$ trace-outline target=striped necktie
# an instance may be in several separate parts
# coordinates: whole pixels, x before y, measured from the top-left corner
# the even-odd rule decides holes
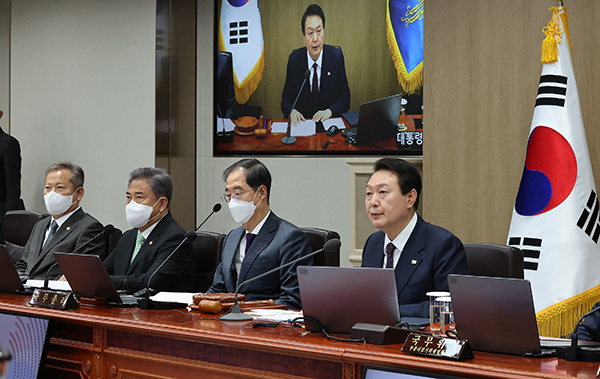
[[[395,246],[391,242],[387,245],[386,250],[386,257],[387,259],[385,268],[393,268],[394,260],[393,254],[395,249]]]
[[[145,241],[145,239],[142,234],[138,231],[135,247],[132,256],[131,261],[132,263]]]

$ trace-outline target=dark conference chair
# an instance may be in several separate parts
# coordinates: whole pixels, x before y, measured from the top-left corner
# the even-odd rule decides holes
[[[514,278],[524,279],[524,265],[523,252],[518,248],[511,246],[487,243],[464,243],[469,273],[470,275],[483,276]]]
[[[115,249],[116,245],[121,237],[123,232],[119,229],[115,227],[114,232],[107,236],[107,250],[104,256],[100,256],[101,260],[103,260]]]
[[[195,286],[193,292],[199,293],[206,292],[212,283],[216,269],[221,260],[221,255],[223,243],[226,236],[223,234],[212,232],[196,232],[197,236],[196,240],[192,242],[193,252],[193,256],[196,266],[196,275]]]
[[[307,227],[300,228],[308,236],[313,251],[315,251],[322,248],[325,242],[334,238],[340,239],[340,235],[336,232],[317,228]],[[335,252],[329,254],[322,252],[313,257],[314,261],[313,266],[331,266],[340,267],[340,252],[338,248]],[[299,265],[303,265],[301,261]]]
[[[22,210],[10,210],[5,213],[3,224],[6,246],[14,265],[21,257],[34,225],[40,220],[46,217],[49,217],[49,214],[32,211]]]

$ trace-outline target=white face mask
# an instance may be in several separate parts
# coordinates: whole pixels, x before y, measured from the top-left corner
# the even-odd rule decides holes
[[[46,208],[49,213],[53,215],[59,215],[64,213],[76,202],[74,199],[74,193],[71,195],[61,195],[54,191],[52,191],[44,195],[44,200]]]
[[[228,204],[230,212],[235,221],[239,223],[243,224],[249,221],[254,214],[256,207],[253,202],[256,196],[257,192],[256,192],[253,200],[248,202],[244,201],[238,200],[232,197]]]
[[[139,228],[145,225],[160,214],[160,212],[155,215],[151,220],[150,217],[154,207],[160,200],[160,197],[153,206],[150,206],[138,203],[132,200],[126,205],[126,217],[129,224],[134,228]]]

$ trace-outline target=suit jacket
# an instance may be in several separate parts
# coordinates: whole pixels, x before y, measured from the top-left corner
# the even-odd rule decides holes
[[[272,211],[252,244],[242,263],[237,283],[250,279],[311,252],[310,241],[304,232],[292,224],[278,217]],[[242,286],[239,292],[246,295],[246,301],[273,299],[277,304],[284,304],[291,309],[301,309],[301,304],[296,269],[299,264],[294,264],[288,267]],[[245,235],[244,227],[239,227],[230,232],[225,239],[222,251],[222,259],[216,270],[213,283],[207,292],[212,293],[234,293],[236,288],[236,273],[234,259],[241,240]],[[300,265],[312,265],[312,256],[302,261]]]
[[[173,251],[185,237],[186,231],[178,225],[169,212],[160,220],[147,238],[133,261],[131,261],[138,232],[137,228],[130,229],[122,235],[116,246],[103,263],[113,283],[117,289],[127,290],[134,292],[147,287],[148,280],[152,274],[158,267]],[[171,291],[192,292],[195,278],[195,264],[191,257],[192,251],[191,243],[187,240],[154,276],[151,282],[151,288],[160,291]]]
[[[447,275],[451,273],[458,274],[468,274],[467,262],[464,248],[462,242],[450,232],[442,228],[426,222],[418,215],[417,223],[404,248],[395,269],[396,283],[401,316],[418,317],[429,317],[429,300],[425,293],[432,291],[449,291]],[[362,267],[383,267],[385,232],[379,231],[368,237],[363,250]]]
[[[317,111],[329,108],[332,112],[332,117],[339,117],[343,113],[348,111],[350,107],[350,91],[346,75],[344,57],[340,47],[328,45],[324,45],[322,52],[322,65],[320,83],[320,90],[316,103],[313,100],[310,88],[309,78],[303,88],[295,108],[307,118],[311,118]],[[288,61],[286,79],[283,90],[281,106],[284,118],[288,118],[292,109],[292,106],[304,79],[305,73],[308,67],[306,46],[295,50],[290,55]]]
[[[96,219],[79,208],[63,223],[43,249],[42,247],[46,231],[53,217],[44,218],[36,223],[26,244],[21,258],[15,266],[20,275],[24,275],[31,279],[44,279],[50,267],[56,263],[53,253],[57,252],[70,253],[90,240],[103,231],[103,225]],[[102,256],[106,250],[106,238],[96,238],[77,253],[86,254],[96,254]],[[49,279],[58,279],[63,273],[57,264],[50,272]]]
[[[579,340],[600,342],[600,310],[593,313],[586,317],[583,321],[577,328],[577,334]],[[600,308],[600,302],[593,305],[592,309]]]
[[[7,134],[0,128],[0,226],[4,216],[5,212],[9,210],[21,210],[25,208],[23,202],[20,198],[21,194],[21,164],[20,145],[17,139]]]

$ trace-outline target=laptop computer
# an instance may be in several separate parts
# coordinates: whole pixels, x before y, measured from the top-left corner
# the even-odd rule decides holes
[[[552,349],[559,346],[566,346],[570,345],[570,340],[562,340],[540,341],[538,332],[531,286],[528,280],[522,279],[476,276],[449,274],[448,279],[457,331],[461,338],[469,340],[472,349],[501,353],[524,355],[548,353],[547,349]]]
[[[119,295],[100,259],[97,255],[85,254],[75,254],[55,252],[54,256],[67,280],[73,292],[83,297],[96,298],[94,297],[104,298],[113,303],[127,305],[137,305],[137,299],[130,295]]]
[[[358,118],[358,123],[356,127],[346,129],[341,132],[351,143],[358,145],[364,145],[383,140],[392,138],[396,139],[398,130],[397,129],[401,107],[402,94],[398,94],[367,102],[361,103]]]
[[[22,293],[29,294],[33,293],[33,289],[24,287],[18,273],[11,260],[10,255],[5,245],[0,245],[0,292],[17,293]]]
[[[376,268],[350,268],[319,266],[299,266],[297,269],[300,294],[304,316],[317,319],[329,333],[350,333],[356,322],[388,325],[396,325],[400,319],[394,271],[390,269]]]

